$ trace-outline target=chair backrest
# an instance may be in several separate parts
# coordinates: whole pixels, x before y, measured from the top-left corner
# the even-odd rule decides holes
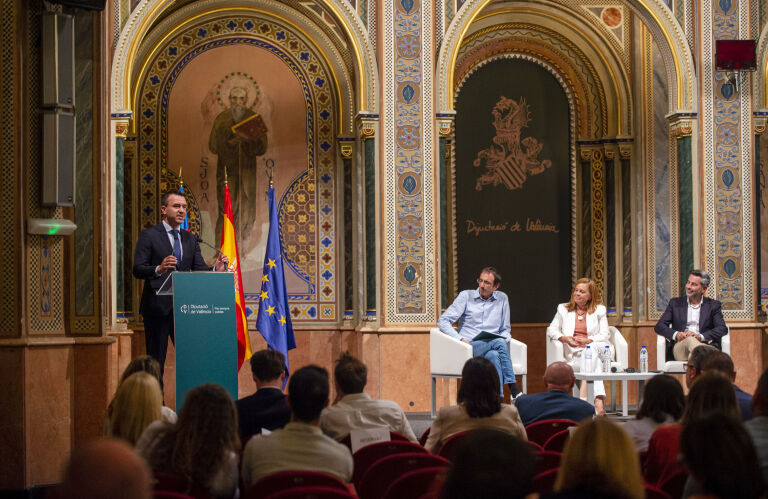
[[[561,419],[549,419],[532,423],[525,427],[528,440],[543,446],[551,436],[569,427],[579,425],[576,421]]]
[[[390,437],[390,441],[409,441],[408,438],[396,432],[390,431],[389,433]],[[351,449],[351,434],[348,433],[345,437],[338,441],[344,445]]]
[[[541,494],[551,492],[553,491],[559,469],[551,469],[534,476],[532,480],[532,491]]]
[[[449,461],[441,457],[425,453],[409,453],[407,454],[397,454],[381,458],[368,469],[363,476],[357,489],[358,496],[362,499],[381,499],[387,488],[395,479],[410,471],[421,468],[434,467],[445,467],[449,466]]]
[[[681,497],[681,495],[676,496],[672,496],[663,490],[651,484],[646,482],[645,485],[645,499],[673,499],[673,497]]]
[[[439,450],[438,455],[447,459],[452,462],[462,441],[467,435],[470,431],[464,431],[459,433],[458,433],[451,436],[445,440]]]
[[[335,477],[324,473],[312,471],[283,471],[263,477],[247,489],[244,494],[244,499],[262,499],[277,492],[291,488],[304,487],[319,487],[334,488],[343,491],[348,491],[347,485]]]
[[[420,445],[405,441],[392,441],[372,444],[362,448],[353,454],[354,467],[353,468],[353,484],[359,489],[361,479],[370,466],[383,457],[396,454],[409,453],[427,453],[429,452]]]
[[[562,456],[563,455],[559,452],[544,450],[536,454],[536,459],[533,474],[534,476],[549,470],[559,468]]]
[[[526,442],[536,454],[537,453],[544,451],[544,449],[542,445],[537,443],[530,440],[527,440]]]
[[[570,429],[565,429],[558,432],[553,435],[544,443],[543,448],[547,451],[562,452],[568,439],[570,436]]]
[[[422,496],[430,491],[436,479],[442,475],[446,468],[442,466],[437,467],[428,467],[407,472],[390,484],[383,495],[383,499],[418,499]]]
[[[662,490],[670,496],[673,497],[682,497],[686,482],[689,474],[683,469],[677,469],[668,476],[664,477],[657,487]]]
[[[213,496],[207,488],[200,484],[192,482],[184,476],[172,473],[162,472],[153,472],[153,491],[158,492],[172,492],[187,495],[199,499],[212,499]]]
[[[332,487],[314,486],[309,486],[305,487],[296,487],[278,491],[268,496],[264,499],[358,499],[354,495],[349,492]]]
[[[192,496],[181,493],[169,491],[153,491],[153,498],[156,499],[196,499]]]

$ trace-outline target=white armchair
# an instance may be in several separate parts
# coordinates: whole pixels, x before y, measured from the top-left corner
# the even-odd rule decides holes
[[[684,365],[687,361],[666,360],[666,355],[667,339],[661,335],[657,335],[657,369],[665,372],[666,373],[679,374],[685,372]],[[721,351],[726,354],[730,355],[730,328],[726,325],[727,330],[725,335],[721,339]]]
[[[472,359],[472,347],[468,344],[444,334],[437,328],[432,328],[430,332],[430,362],[431,384],[431,412],[433,419],[436,415],[436,378],[461,378],[462,369],[467,360]],[[512,338],[508,343],[515,376],[521,376],[523,392],[527,391],[527,345]]]

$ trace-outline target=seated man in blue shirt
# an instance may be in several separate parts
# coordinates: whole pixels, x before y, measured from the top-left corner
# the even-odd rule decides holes
[[[498,370],[503,397],[503,385],[508,384],[512,399],[520,394],[515,379],[507,341],[510,337],[510,314],[507,294],[497,290],[501,283],[501,277],[494,267],[486,267],[481,272],[476,290],[463,290],[439,318],[438,327],[444,333],[471,345],[473,349],[473,356],[487,358]],[[504,337],[487,340],[473,340],[480,332],[489,332]],[[454,329],[453,324],[458,320],[459,330]]]

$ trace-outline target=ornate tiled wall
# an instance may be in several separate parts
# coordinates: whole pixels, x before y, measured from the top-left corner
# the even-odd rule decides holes
[[[434,268],[434,239],[435,227],[433,146],[434,142],[432,99],[432,32],[426,27],[432,25],[432,3],[419,0],[389,0],[384,3],[384,58],[393,62],[384,66],[383,87],[385,116],[384,123],[384,138],[387,142],[380,171],[384,177],[384,251],[386,323],[430,323],[434,318],[436,294]]]
[[[702,265],[714,274],[714,294],[723,304],[726,318],[750,319],[754,317],[754,289],[752,196],[752,164],[751,98],[746,75],[737,73],[739,89],[728,82],[724,72],[708,70],[701,72],[702,87],[703,165],[704,191],[706,199],[703,216],[704,238],[703,251],[705,258]],[[718,39],[752,39],[758,24],[758,10],[750,8],[750,2],[743,0],[718,0],[710,3],[701,9],[701,21],[704,28],[701,35],[702,60],[711,61],[714,56],[714,42]]]
[[[163,42],[148,65],[141,87],[137,111],[140,178],[139,194],[141,201],[139,223],[141,228],[157,223],[161,174],[168,176],[174,173],[165,169],[168,158],[168,100],[175,81],[190,61],[204,52],[219,47],[239,44],[258,47],[278,57],[291,71],[301,86],[306,115],[307,170],[295,180],[280,199],[279,210],[284,257],[288,267],[304,283],[305,291],[288,293],[293,320],[334,321],[340,318],[337,272],[338,235],[336,228],[337,207],[335,130],[338,111],[334,93],[331,88],[334,78],[324,62],[324,56],[317,47],[308,45],[305,37],[288,23],[256,14],[236,16],[220,14],[199,19]],[[254,322],[258,308],[258,290],[245,289],[247,320]],[[184,187],[194,195],[195,185]]]

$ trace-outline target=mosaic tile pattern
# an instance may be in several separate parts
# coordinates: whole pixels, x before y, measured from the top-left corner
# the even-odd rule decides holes
[[[140,196],[142,201],[139,218],[139,229],[155,224],[158,220],[159,188],[158,174],[166,165],[168,152],[167,121],[168,103],[173,84],[186,65],[199,54],[223,45],[244,44],[261,48],[280,58],[291,70],[301,85],[307,113],[306,138],[308,148],[307,171],[296,179],[280,200],[279,208],[284,260],[307,285],[307,292],[288,294],[293,320],[337,320],[337,290],[336,267],[337,263],[335,178],[334,99],[330,83],[332,79],[315,48],[307,45],[289,26],[255,16],[223,16],[215,19],[205,19],[191,25],[166,42],[150,62],[142,85],[137,113],[139,134]],[[255,321],[258,308],[258,293],[245,291],[247,321]],[[309,302],[313,304],[298,306],[293,302]],[[294,238],[292,234],[304,234],[304,239]]]

